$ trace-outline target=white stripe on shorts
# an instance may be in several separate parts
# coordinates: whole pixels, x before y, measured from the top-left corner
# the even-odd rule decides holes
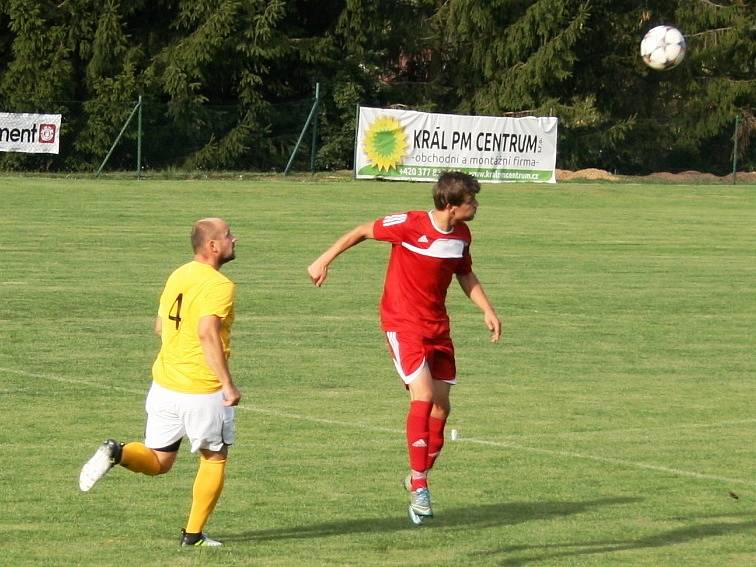
[[[403,382],[408,385],[414,381],[423,369],[427,364],[424,358],[423,361],[418,368],[408,375],[405,374],[402,368],[401,363],[399,343],[396,332],[392,331],[387,331],[386,334],[388,341],[392,351],[392,358],[396,369]]]

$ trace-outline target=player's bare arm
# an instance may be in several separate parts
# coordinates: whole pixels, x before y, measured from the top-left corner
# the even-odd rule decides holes
[[[162,321],[160,317],[156,317],[154,328],[154,331],[157,336],[162,336]]]
[[[309,266],[307,270],[310,278],[315,286],[320,287],[326,280],[329,266],[340,254],[359,243],[367,239],[373,239],[373,223],[369,222],[358,226],[342,236],[319,257]]]
[[[208,365],[221,383],[226,406],[237,406],[241,398],[241,394],[232,379],[224,352],[220,333],[222,321],[219,317],[212,315],[201,317],[198,327],[198,337]]]
[[[484,289],[474,272],[469,273],[457,276],[458,281],[463,290],[473,303],[483,311],[485,324],[491,333],[491,341],[496,343],[500,339],[501,333],[501,322]]]

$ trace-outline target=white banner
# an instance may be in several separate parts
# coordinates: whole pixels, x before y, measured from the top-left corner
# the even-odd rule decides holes
[[[61,120],[61,114],[0,113],[0,151],[9,152],[42,153],[59,154],[59,139]]]
[[[555,171],[558,119],[554,117],[503,118],[484,116],[466,116],[360,107],[355,156],[355,176],[360,179],[387,178],[402,180],[435,181],[441,172],[449,170],[461,171],[474,175],[480,182],[503,182],[526,181],[556,183]]]

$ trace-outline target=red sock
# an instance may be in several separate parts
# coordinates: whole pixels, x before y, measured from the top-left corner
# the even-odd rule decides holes
[[[424,401],[411,401],[407,417],[406,426],[406,432],[410,466],[412,473],[412,489],[423,488],[427,487],[426,473],[428,456],[429,430],[428,424],[432,403]]]
[[[446,421],[446,417],[442,419],[430,416],[428,421],[429,427],[429,440],[428,447],[427,470],[428,471],[432,468],[444,444],[444,429]]]

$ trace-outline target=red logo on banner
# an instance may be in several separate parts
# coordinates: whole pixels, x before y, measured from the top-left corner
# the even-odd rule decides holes
[[[39,131],[39,143],[54,143],[56,134],[56,124],[40,124]]]

